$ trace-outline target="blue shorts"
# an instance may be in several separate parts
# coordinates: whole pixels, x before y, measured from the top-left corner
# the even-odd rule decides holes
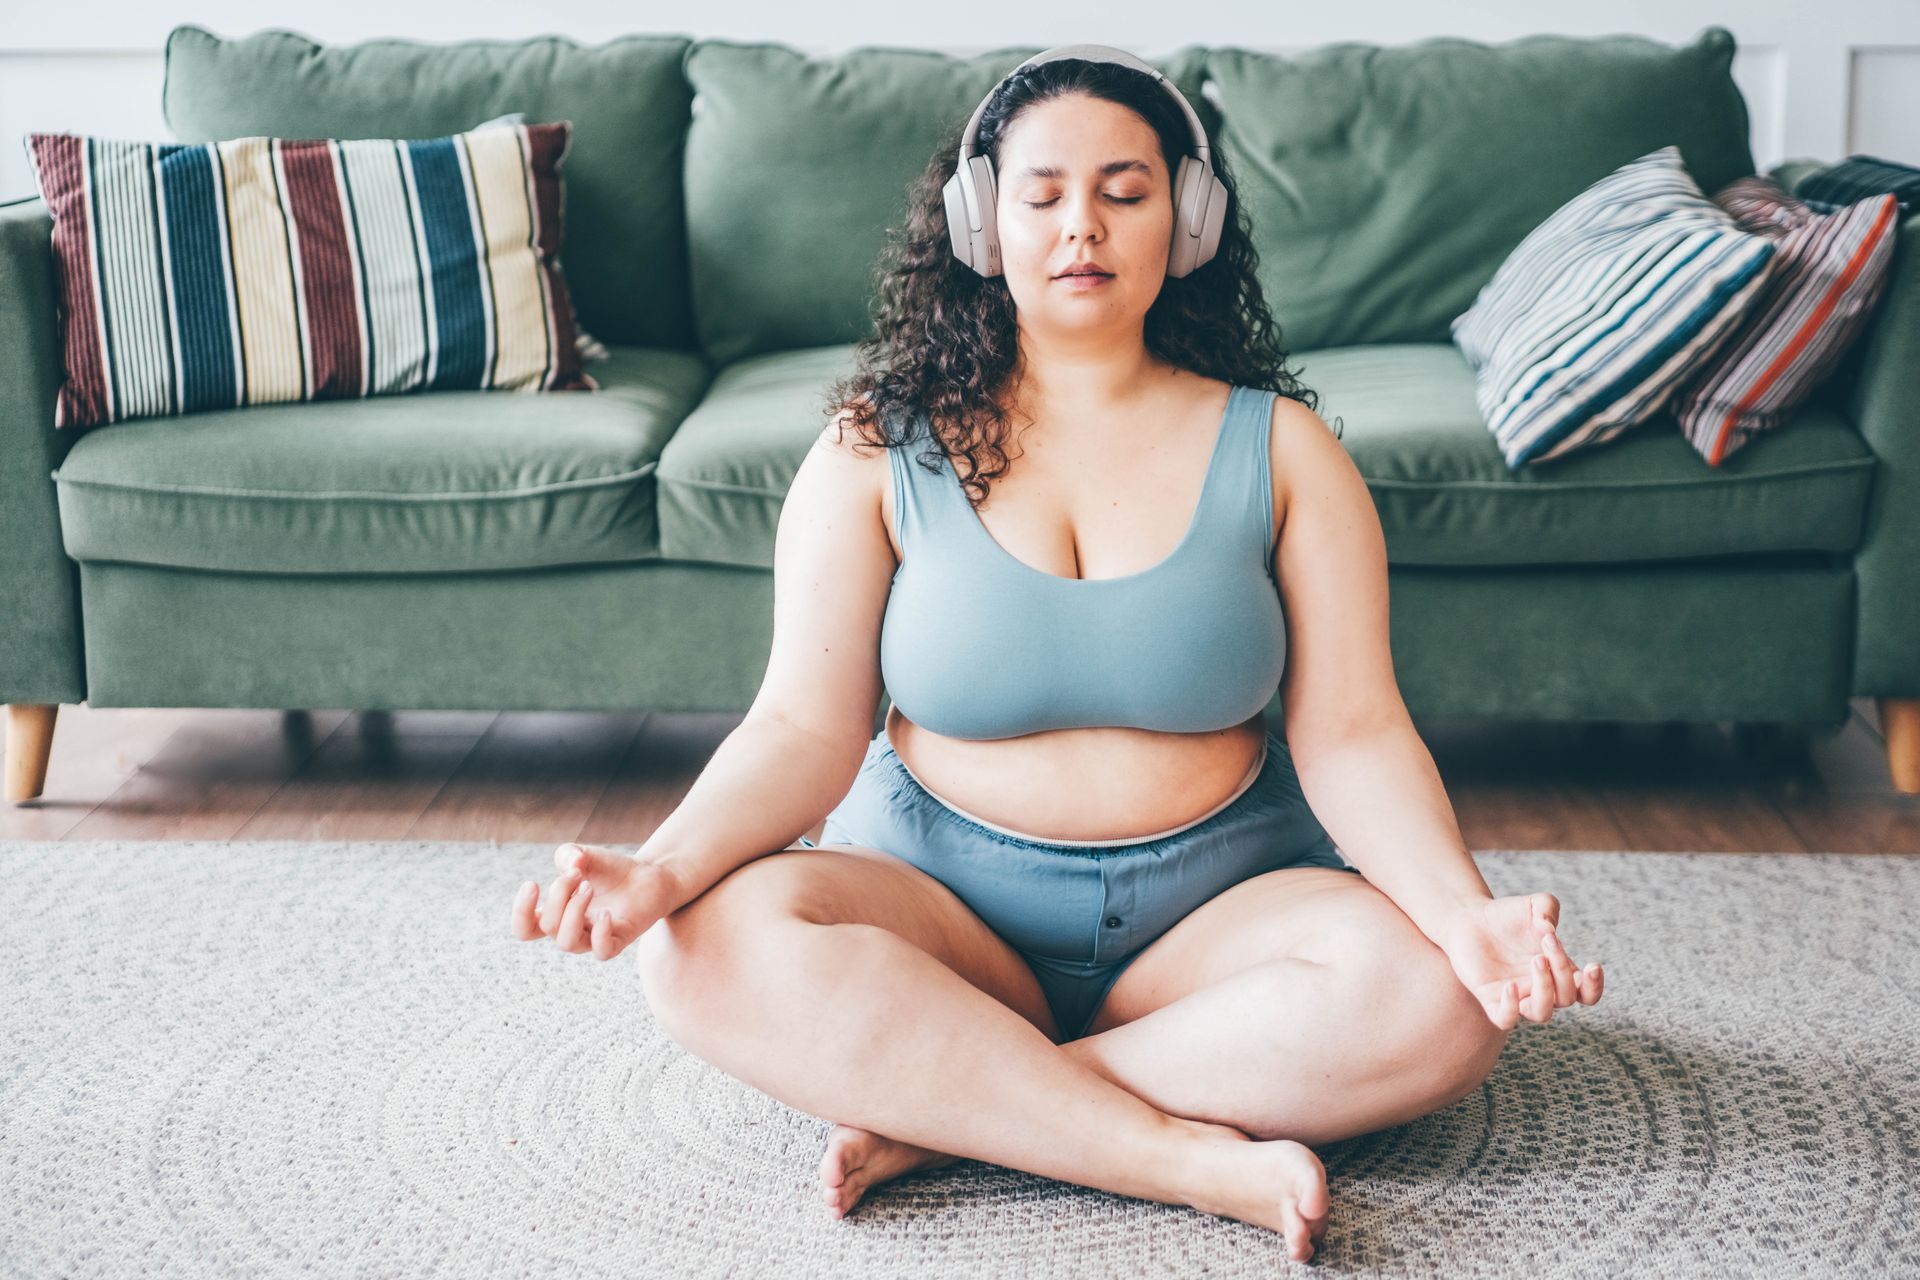
[[[1353,871],[1311,812],[1300,790],[1285,741],[1269,729],[1266,759],[1254,781],[1231,803],[1196,825],[1144,842],[1106,846],[1023,840],[973,821],[931,796],[907,770],[882,729],[870,744],[851,790],[823,823],[820,844],[851,844],[890,852],[943,883],[1028,962],[1045,993],[1063,1042],[1082,1037],[1117,977],[1142,950],[1195,909],[1235,884],[1272,870],[1297,866],[1322,866]]]

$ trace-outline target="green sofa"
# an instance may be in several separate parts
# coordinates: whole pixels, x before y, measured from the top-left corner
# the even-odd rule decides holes
[[[164,110],[176,136],[439,136],[507,111],[574,122],[564,262],[582,325],[611,347],[595,393],[453,393],[264,407],[56,432],[56,279],[45,206],[33,199],[0,208],[0,691],[10,705],[13,798],[34,792],[59,703],[123,706],[745,710],[769,655],[773,533],[785,492],[869,321],[873,263],[935,141],[1034,46],[970,57],[886,47],[815,59],[785,46],[645,35],[587,47],[566,40],[325,46],[282,31],[229,40],[183,26],[168,39]],[[1789,426],[1710,469],[1664,416],[1603,447],[1510,474],[1485,427],[1447,326],[1527,232],[1566,199],[1618,165],[1671,141],[1707,191],[1754,169],[1729,32],[1712,27],[1683,47],[1629,37],[1330,46],[1292,57],[1197,45],[1154,60],[1186,92],[1233,171],[1255,226],[1262,282],[1302,374],[1373,490],[1391,558],[1392,643],[1401,690],[1414,716],[1768,722],[1835,728],[1859,694],[1881,698],[1899,786],[1920,788],[1920,218],[1904,226],[1891,288],[1845,366]]]

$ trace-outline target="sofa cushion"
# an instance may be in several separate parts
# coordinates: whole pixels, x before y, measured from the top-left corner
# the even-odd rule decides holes
[[[1510,471],[1476,404],[1473,371],[1451,344],[1388,344],[1299,353],[1302,381],[1322,395],[1321,416],[1341,429],[1342,441],[1375,496],[1392,564],[1478,566],[1649,561],[1776,551],[1850,552],[1859,542],[1876,459],[1844,417],[1821,397],[1800,407],[1791,422],[1715,469],[1699,458],[1665,410],[1601,448],[1574,453],[1543,467]]]
[[[698,95],[687,141],[685,182],[691,267],[700,341],[716,367],[761,354],[855,341],[871,328],[872,272],[889,230],[905,216],[905,193],[949,130],[956,132],[999,79],[1041,48],[1006,49],[963,58],[921,49],[866,48],[818,59],[786,45],[700,41],[688,54],[685,73]],[[1161,59],[1148,59],[1186,95],[1211,139],[1218,118],[1201,91],[1204,49],[1189,46]]]
[[[681,170],[692,96],[680,66],[691,39],[683,36],[631,36],[588,47],[560,37],[433,43],[387,39],[331,46],[282,30],[227,40],[192,25],[176,27],[167,41],[162,109],[177,139],[190,143],[253,135],[311,138],[424,138],[457,133],[491,117],[522,112],[530,123],[571,121],[574,134],[564,169],[566,241],[561,257],[582,326],[608,344],[684,350],[692,347]]]
[[[1717,25],[1679,48],[1636,36],[1589,38],[1545,34],[1492,45],[1444,36],[1391,47],[1345,42],[1286,56],[1230,47],[1210,50],[1206,69],[1223,119],[1219,144],[1241,186],[1260,260],[1260,279],[1290,348],[1304,350],[1380,342],[1448,341],[1450,320],[1464,311],[1513,248],[1563,203],[1617,167],[1668,142],[1679,145],[1691,173],[1708,192],[1753,171],[1747,110],[1730,72],[1735,40]]]
[[[1780,550],[1846,552],[1857,546],[1876,459],[1854,429],[1818,395],[1785,426],[1715,469],[1703,463],[1664,412],[1601,449],[1516,474],[1509,471],[1475,403],[1473,372],[1450,343],[1378,345],[1300,353],[1303,382],[1322,395],[1321,416],[1335,425],[1376,499],[1392,564],[1415,566],[1482,566],[1672,560]],[[826,421],[821,389],[851,368],[852,348],[838,347],[751,360],[717,372],[712,388],[663,450],[657,477],[662,557],[771,569],[779,510],[800,462]]]
[[[661,454],[656,479],[661,557],[771,569],[778,517],[787,492],[805,454],[828,421],[823,388],[850,370],[851,347],[836,346],[760,357],[719,370],[706,396],[678,429]]]
[[[364,400],[272,405],[134,422],[82,436],[56,473],[65,550],[77,561],[120,561],[240,572],[322,574],[463,572],[653,558],[658,548],[651,477],[663,446],[708,383],[706,365],[692,354],[617,347],[595,371],[603,390],[534,396],[455,391]]]

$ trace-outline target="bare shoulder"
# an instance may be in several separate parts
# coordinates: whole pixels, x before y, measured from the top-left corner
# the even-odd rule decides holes
[[[1316,495],[1340,497],[1366,491],[1363,480],[1341,441],[1320,414],[1297,399],[1282,395],[1274,397],[1269,444],[1269,461],[1274,499],[1274,538],[1278,541],[1289,508],[1306,495]]]
[[[892,527],[888,448],[868,441],[851,421],[851,410],[842,408],[816,436],[796,478],[796,486],[806,477],[809,491],[821,493],[823,510],[868,512],[879,527],[887,531],[890,544]]]
[[[868,442],[853,422],[851,409],[843,408],[817,433],[812,450],[823,454],[829,460],[821,465],[847,468],[871,470],[884,455],[884,449]]]
[[[773,625],[771,650],[760,689],[746,715],[766,715],[809,729],[846,752],[849,772],[871,735],[873,714],[882,690],[878,645],[896,564],[878,506],[880,468],[886,467],[884,448],[866,444],[836,417],[815,439],[797,470],[779,512],[773,551]]]

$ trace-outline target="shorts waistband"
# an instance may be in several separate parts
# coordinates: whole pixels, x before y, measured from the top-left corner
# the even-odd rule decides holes
[[[1263,769],[1267,758],[1269,737],[1263,735],[1259,754],[1231,795],[1200,816],[1165,830],[1145,835],[1090,841],[1071,841],[1028,833],[993,823],[966,810],[941,796],[916,775],[892,748],[882,730],[883,748],[929,797],[952,812],[972,822],[1001,834],[1026,841],[1088,848],[1125,846],[1162,839],[1203,823],[1231,805],[1250,789]]]

